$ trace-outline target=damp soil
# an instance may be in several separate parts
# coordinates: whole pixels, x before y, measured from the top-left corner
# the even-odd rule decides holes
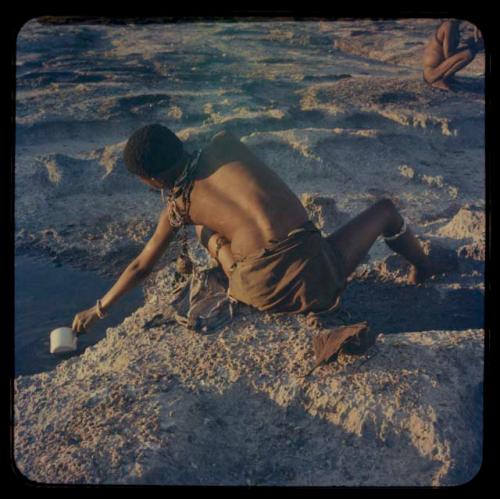
[[[94,324],[87,334],[79,335],[77,351],[60,355],[49,354],[49,334],[54,328],[65,326],[70,328],[75,314],[94,305],[95,301],[109,290],[115,280],[103,277],[94,272],[84,271],[66,266],[57,266],[47,259],[36,259],[25,256],[16,256],[15,266],[15,376],[37,373],[53,369],[63,360],[82,353],[87,347],[96,343],[105,336],[107,328],[115,326],[145,302],[142,290],[134,289],[125,296],[115,305],[106,318]]]

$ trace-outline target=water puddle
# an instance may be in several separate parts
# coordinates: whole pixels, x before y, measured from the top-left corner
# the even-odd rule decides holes
[[[106,318],[95,323],[87,334],[79,336],[77,351],[57,356],[49,353],[49,334],[51,330],[63,326],[71,327],[75,314],[94,305],[97,299],[103,296],[116,281],[102,277],[92,272],[82,271],[67,267],[55,267],[51,261],[30,258],[25,256],[16,256],[15,263],[15,375],[26,375],[54,369],[61,360],[82,354],[87,347],[96,343],[105,336],[106,328],[118,325],[127,316],[145,303],[141,288],[132,290],[113,306]]]

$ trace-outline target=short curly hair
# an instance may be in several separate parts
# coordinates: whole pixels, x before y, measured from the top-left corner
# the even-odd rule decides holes
[[[145,177],[152,178],[156,175],[164,173],[174,166],[182,156],[183,152],[183,143],[171,130],[159,124],[151,124],[143,127],[135,131],[128,140],[124,152],[124,160],[126,167],[131,173]]]

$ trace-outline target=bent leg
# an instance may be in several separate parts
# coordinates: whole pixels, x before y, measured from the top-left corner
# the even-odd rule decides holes
[[[230,241],[229,241],[223,236],[202,225],[197,225],[195,228],[196,235],[201,243],[207,250],[212,257],[220,264],[225,274],[229,277],[230,270],[235,261],[234,257],[231,251]]]
[[[457,53],[445,60],[437,66],[432,68],[428,67],[424,69],[424,78],[426,82],[432,85],[438,81],[449,78],[472,61],[474,57],[474,53],[471,50],[467,49]]]
[[[380,235],[390,236],[398,233],[401,229],[404,220],[395,207],[391,200],[384,198],[351,220],[337,231],[326,238],[339,254],[343,262],[344,275],[348,277],[356,268]],[[408,227],[406,232],[398,238],[387,243],[389,247],[407,259],[415,267],[409,282],[419,282],[429,275],[430,266],[427,255],[423,251],[422,247]]]

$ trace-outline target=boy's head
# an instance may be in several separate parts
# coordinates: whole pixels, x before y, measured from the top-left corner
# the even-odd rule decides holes
[[[150,179],[157,178],[168,179],[175,168],[184,155],[183,144],[174,133],[164,126],[157,124],[145,126],[135,131],[128,140],[124,152],[124,159],[127,169],[132,173],[144,179]]]

